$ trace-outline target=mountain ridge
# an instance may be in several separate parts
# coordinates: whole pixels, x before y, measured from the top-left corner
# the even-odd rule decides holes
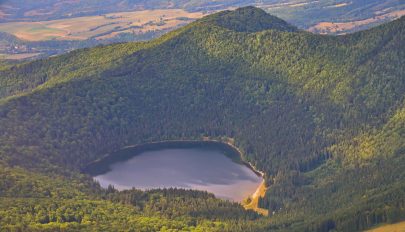
[[[298,31],[298,29],[285,21],[279,18],[266,13],[264,10],[252,6],[248,6],[239,8],[233,11],[222,11],[218,13],[212,14],[197,21],[214,24],[225,28],[239,32],[256,32],[273,29],[274,30],[292,32]]]
[[[239,9],[236,11],[227,11],[218,13],[208,16],[189,25],[169,33],[168,33],[161,37],[153,40],[149,42],[135,42],[123,43],[115,45],[98,46],[97,48],[93,49],[78,49],[72,53],[84,53],[88,51],[95,51],[100,50],[100,48],[106,47],[106,48],[117,46],[115,49],[122,50],[118,47],[128,47],[135,46],[133,47],[151,46],[155,46],[176,36],[192,28],[197,27],[202,23],[200,27],[213,26],[218,26],[223,28],[230,29],[225,25],[221,25],[216,22],[216,20],[221,20],[223,16],[231,16],[226,20],[231,22],[232,18],[236,18],[236,21],[241,20],[238,17],[239,12],[247,11],[251,11],[253,10],[260,15],[265,14],[269,17],[267,21],[268,24],[264,25],[259,31],[252,30],[257,32],[275,29],[277,31],[283,32],[284,31],[273,27],[272,21],[274,18],[277,23],[287,24],[282,26],[284,30],[286,28],[287,32],[299,32],[295,27],[290,25],[284,21],[276,17],[270,15],[266,13],[262,10],[257,8],[251,7],[244,7]],[[25,69],[29,69],[33,67],[26,67],[42,63],[48,59],[41,59],[43,60],[31,62],[27,64],[22,64]],[[339,37],[353,37],[355,38],[364,33],[369,30],[365,30],[357,33],[346,35],[336,36]],[[400,22],[405,21],[405,17],[401,17],[401,18],[394,21],[387,25],[397,24]],[[65,59],[71,55],[68,54],[49,59],[64,59]],[[3,90],[0,89],[0,97],[3,97],[9,95],[1,92],[6,92],[3,87]],[[325,38],[331,38],[335,36],[322,35]],[[7,70],[1,73],[3,75],[7,75]],[[10,86],[10,85],[6,83],[1,85],[0,86]],[[313,34],[309,32],[301,31],[301,33]],[[381,27],[377,27],[370,30],[376,30]],[[136,47],[134,51],[137,51]],[[237,32],[241,31],[235,30]],[[320,37],[321,35],[316,35]]]
[[[63,180],[69,177],[78,182],[78,172],[83,165],[105,153],[127,145],[163,140],[214,138],[231,137],[253,165],[266,173],[267,194],[259,200],[260,206],[269,210],[273,219],[256,221],[258,232],[270,227],[281,231],[288,225],[288,230],[296,231],[361,230],[382,222],[400,220],[404,202],[402,178],[405,174],[403,155],[404,135],[403,105],[405,84],[403,78],[405,72],[403,39],[405,35],[404,18],[367,31],[343,36],[324,36],[298,31],[263,30],[260,22],[250,33],[239,32],[240,27],[226,21],[224,27],[207,17],[152,42],[120,44],[77,51],[62,56],[15,67],[4,72],[0,80],[10,84],[11,90],[0,90],[2,96],[23,94],[4,100],[0,105],[0,163],[7,167],[21,167],[44,176],[56,173]],[[210,16],[222,18],[226,14],[235,15],[243,19],[244,15],[229,12]],[[81,187],[87,191],[102,192],[98,187]],[[90,177],[83,176],[81,180],[92,186]],[[20,82],[14,83],[16,76]]]

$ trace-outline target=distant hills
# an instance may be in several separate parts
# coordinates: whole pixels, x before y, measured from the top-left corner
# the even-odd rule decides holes
[[[399,0],[386,0],[382,1],[374,0],[356,0],[352,1],[344,0],[332,0],[319,1],[305,0],[222,0],[218,1],[162,0],[147,1],[139,0],[123,1],[119,0],[97,1],[64,1],[59,0],[37,1],[1,1],[0,6],[0,31],[14,35],[25,42],[32,49],[20,49],[12,48],[10,43],[5,46],[0,46],[0,58],[18,61],[28,58],[35,59],[56,54],[61,54],[74,49],[112,43],[148,40],[156,38],[169,31],[174,30],[208,14],[214,13],[222,10],[230,10],[243,6],[253,5],[285,20],[301,29],[321,34],[344,34],[366,29],[398,18],[405,14],[405,4]],[[56,49],[52,40],[63,41],[58,43],[62,49]],[[34,42],[43,42],[40,46]]]
[[[405,79],[405,17],[369,30],[338,36],[320,35],[301,30],[257,8],[245,7],[232,11],[220,12],[203,18],[148,42],[124,43],[72,51],[67,54],[5,68],[0,73],[0,177],[0,227],[10,229],[32,230],[36,229],[109,230],[163,231],[167,229],[193,231],[350,231],[363,230],[382,223],[391,223],[404,220],[405,208]],[[259,202],[260,207],[268,209],[270,218],[259,216],[251,211],[244,211],[240,205],[218,200],[211,195],[192,191],[171,190],[143,192],[134,190],[119,193],[112,188],[104,190],[80,171],[88,163],[123,146],[161,140],[200,139],[207,137],[217,139],[233,138],[236,146],[245,153],[246,159],[266,174],[267,193]]]
[[[134,0],[124,1],[118,0],[96,1],[70,1],[58,0],[36,1],[31,0],[25,1],[18,0],[16,1],[2,1],[1,8],[1,17],[6,21],[38,21],[86,16],[98,15],[117,12],[147,10],[166,9],[182,9],[192,12],[209,12],[244,6],[253,5],[260,7],[271,13],[297,25],[302,28],[308,28],[320,22],[336,22],[336,23],[357,21],[371,18],[382,15],[390,18],[388,14],[405,10],[405,4],[398,0],[386,0],[382,1],[374,0],[356,0],[352,1],[342,0],[337,1],[333,0],[320,1],[304,0],[226,0],[213,1],[205,0],[200,1],[186,0],[156,0],[152,1],[140,0]]]

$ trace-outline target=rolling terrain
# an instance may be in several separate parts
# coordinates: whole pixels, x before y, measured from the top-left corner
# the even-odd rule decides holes
[[[151,10],[132,12],[123,12],[101,15],[103,16],[91,16],[46,21],[24,22],[17,22],[0,24],[0,31],[6,32],[14,35],[21,39],[29,41],[64,40],[84,40],[92,38],[100,40],[114,36],[119,33],[127,33],[131,32],[135,34],[144,34],[151,31],[162,31],[178,27],[179,25],[183,25],[203,16],[203,13],[191,13],[181,10],[168,9],[166,10]]]
[[[200,12],[190,13],[180,9],[165,9],[161,10],[148,10],[132,12],[120,12],[94,16],[87,16],[45,21],[0,23],[0,59],[9,60],[23,61],[41,58],[64,53],[80,48],[91,47],[103,44],[108,44],[120,42],[149,40],[158,37],[167,32],[187,24],[204,15]]]
[[[405,219],[405,53],[405,17],[368,30],[340,36],[319,35],[304,31],[258,8],[245,7],[232,11],[223,11],[203,18],[148,42],[126,43],[76,50],[67,54],[4,68],[0,73],[0,167],[0,227],[19,230],[92,230],[113,231],[129,229],[143,231],[287,231],[347,231],[364,230],[382,223],[394,223]],[[128,145],[164,140],[203,139],[208,137],[219,140],[231,137],[246,159],[265,174],[266,194],[258,199],[259,206],[268,210],[269,217],[260,216],[252,211],[245,211],[240,204],[221,201],[206,193],[177,190],[131,191],[117,192],[113,188],[103,189],[80,171],[89,163],[108,153]]]
[[[253,5],[261,8],[273,15],[277,16],[302,29],[321,34],[346,34],[376,26],[382,23],[391,21],[405,15],[405,4],[399,0],[356,0],[352,1],[344,0],[326,0],[322,1],[304,0],[224,0],[217,1],[163,0],[146,1],[140,0],[123,1],[119,0],[97,1],[74,1],[58,0],[36,1],[0,1],[0,32],[16,36],[36,52],[28,53],[26,47],[15,47],[11,42],[4,46],[0,46],[1,59],[16,60],[36,59],[56,54],[61,54],[75,49],[119,42],[127,42],[154,39],[167,32],[178,28],[208,14],[223,10],[235,9],[242,6]],[[54,44],[58,42],[63,49],[55,49]],[[41,45],[29,42],[40,41]]]
[[[351,1],[345,0],[327,0],[323,1],[305,0],[222,0],[214,1],[204,0],[200,1],[190,0],[156,0],[150,1],[140,0],[120,1],[122,0],[94,1],[76,1],[58,0],[36,1],[31,0],[27,1],[16,0],[18,1],[3,1],[1,5],[2,19],[7,22],[24,21],[28,22],[71,18],[100,15],[111,13],[146,10],[181,9],[191,12],[209,12],[251,5],[259,7],[294,24],[304,28],[308,28],[320,22],[346,22],[364,20],[377,16],[405,10],[405,4],[399,0],[386,0],[382,1],[374,0],[355,0]]]

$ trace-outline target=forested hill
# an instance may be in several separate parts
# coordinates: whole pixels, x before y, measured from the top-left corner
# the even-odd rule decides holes
[[[405,219],[405,45],[405,18],[365,31],[343,36],[323,36],[302,31],[256,8],[248,7],[209,16],[149,42],[118,44],[74,51],[68,54],[17,66],[0,71],[0,154],[3,180],[0,184],[0,225],[9,228],[57,228],[64,227],[108,230],[108,222],[127,217],[127,223],[115,223],[111,230],[131,229],[129,221],[137,222],[154,231],[164,228],[199,228],[203,231],[327,231],[331,230],[344,231],[362,230],[383,222],[393,222]],[[260,201],[260,206],[269,209],[271,219],[258,217],[251,212],[243,212],[236,204],[227,204],[200,193],[163,192],[141,193],[136,191],[125,193],[102,190],[80,171],[88,163],[123,146],[153,141],[177,139],[201,139],[206,136],[216,139],[233,138],[248,160],[266,174],[267,194]],[[50,217],[58,207],[78,210],[79,216]],[[114,207],[123,207],[119,212],[102,214]],[[100,222],[95,215],[102,215],[106,219]],[[212,219],[210,211],[218,224],[211,224]],[[181,218],[170,223],[170,218]]]
[[[283,20],[274,16],[268,14],[263,10],[253,7],[243,7],[245,8],[240,8],[233,11],[225,11],[205,17],[204,19],[200,20],[200,22],[204,22],[212,25],[216,25],[221,27],[239,32],[257,32],[271,29],[275,30],[284,31],[290,31],[288,32],[299,31],[296,27],[289,24]]]

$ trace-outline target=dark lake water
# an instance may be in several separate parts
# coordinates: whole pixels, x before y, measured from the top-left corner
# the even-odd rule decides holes
[[[255,192],[263,179],[245,165],[235,162],[220,150],[216,149],[184,148],[176,149],[172,148],[149,151],[145,151],[125,161],[118,161],[109,165],[109,171],[94,177],[104,188],[111,184],[118,190],[130,189],[133,187],[144,190],[148,189],[165,188],[172,187],[207,191],[213,193],[220,198],[236,201],[241,201]]]

